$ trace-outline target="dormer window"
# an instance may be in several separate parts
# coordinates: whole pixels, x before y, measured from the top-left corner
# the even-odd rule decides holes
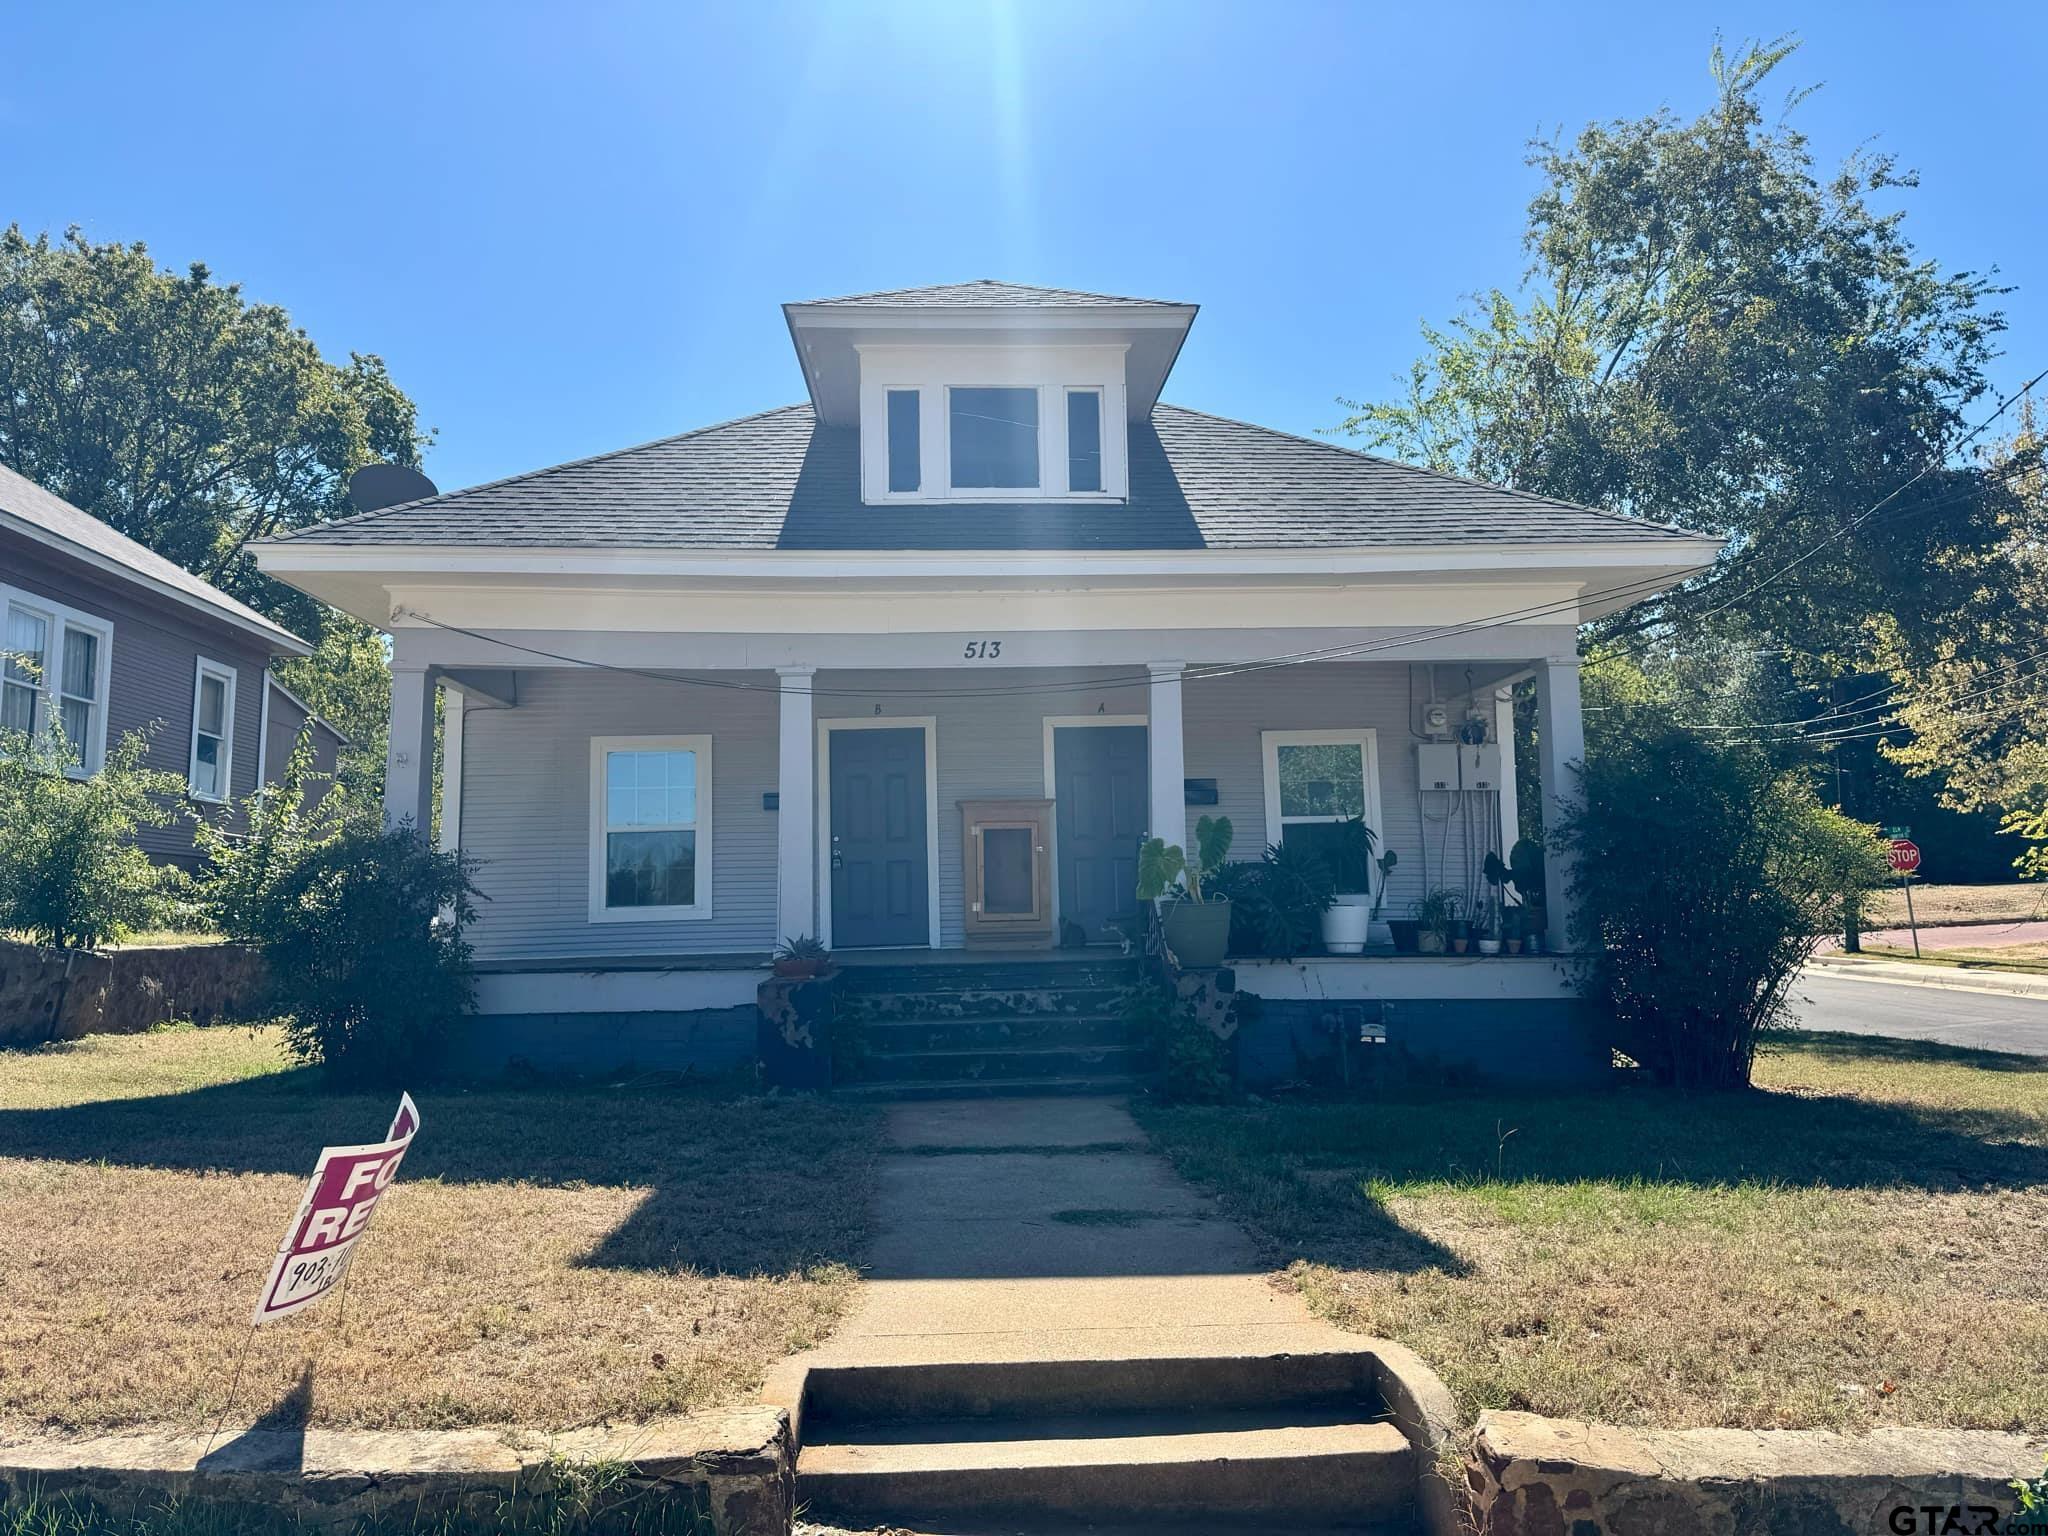
[[[951,482],[956,489],[1032,489],[1040,486],[1039,390],[1028,388],[959,387],[948,390]]]
[[[1127,494],[1124,349],[1118,346],[959,344],[922,346],[860,345],[862,493],[868,503],[1120,500]]]

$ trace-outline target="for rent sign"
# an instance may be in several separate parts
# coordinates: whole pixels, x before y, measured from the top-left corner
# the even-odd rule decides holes
[[[389,1187],[420,1123],[417,1109],[408,1095],[404,1095],[384,1141],[373,1145],[323,1148],[299,1209],[286,1233],[254,1314],[254,1322],[259,1324],[285,1317],[310,1304],[338,1283],[381,1195]]]

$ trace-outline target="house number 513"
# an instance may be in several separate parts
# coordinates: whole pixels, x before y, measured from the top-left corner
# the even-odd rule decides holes
[[[974,660],[991,660],[998,659],[1002,652],[1002,640],[971,640],[966,643],[963,659]]]

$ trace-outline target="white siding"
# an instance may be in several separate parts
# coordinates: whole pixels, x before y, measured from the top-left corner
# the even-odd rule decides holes
[[[777,711],[772,672],[718,674],[760,686],[761,693],[698,688],[607,672],[522,671],[516,709],[471,709],[466,716],[463,847],[486,862],[477,879],[488,897],[473,935],[480,957],[687,954],[766,950],[775,942],[776,868],[775,813],[762,810],[762,794],[777,788]],[[1146,689],[1129,668],[1057,671],[964,668],[940,671],[818,672],[817,718],[937,717],[939,883],[944,944],[962,943],[961,799],[1044,794],[1044,717],[1146,713]],[[1396,664],[1349,663],[1281,668],[1186,683],[1186,773],[1219,781],[1219,811],[1234,819],[1238,856],[1254,857],[1265,841],[1261,731],[1364,726],[1377,730],[1383,843],[1400,853],[1387,910],[1399,914],[1424,889],[1421,831],[1406,668]],[[711,734],[714,760],[714,915],[709,921],[594,925],[587,921],[589,739],[600,734]],[[1417,700],[1427,688],[1418,669]]]

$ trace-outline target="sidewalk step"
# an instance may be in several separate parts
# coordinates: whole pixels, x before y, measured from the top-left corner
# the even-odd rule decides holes
[[[977,1361],[814,1366],[806,1373],[802,1409],[803,1439],[850,1437],[873,1425],[929,1420],[1060,1418],[1093,1413],[1155,1413],[1242,1410],[1344,1410],[1361,1419],[1378,1419],[1384,1410],[1376,1355],[1368,1348],[1341,1348],[1319,1351],[1117,1358]]]
[[[886,1053],[869,1049],[860,1060],[860,1079],[867,1082],[994,1081],[1062,1077],[1077,1078],[1099,1075],[1130,1076],[1143,1072],[1150,1064],[1150,1053],[1141,1048],[1121,1045],[1082,1047],[1055,1046]]]
[[[848,1440],[804,1445],[797,1464],[797,1498],[803,1507],[843,1519],[894,1524],[938,1518],[1019,1515],[1097,1520],[1253,1520],[1269,1524],[1386,1528],[1413,1517],[1416,1477],[1411,1446],[1394,1425],[1302,1416],[1276,1422],[1270,1415],[1214,1414],[1012,1421],[926,1422]]]

